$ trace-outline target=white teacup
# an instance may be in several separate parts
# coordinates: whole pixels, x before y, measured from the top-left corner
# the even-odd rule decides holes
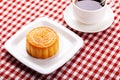
[[[72,1],[73,15],[75,16],[76,20],[80,21],[81,23],[90,24],[95,24],[101,22],[104,18],[107,6],[105,5],[103,5],[103,6],[99,4],[100,3],[95,1],[91,2],[93,0],[82,0],[78,2],[82,2],[78,4],[81,4],[79,5],[77,4],[78,0],[74,0]]]

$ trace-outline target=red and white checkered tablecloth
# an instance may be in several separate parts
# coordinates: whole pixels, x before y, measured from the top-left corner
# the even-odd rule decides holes
[[[73,80],[84,79],[86,80],[91,79],[99,79],[104,80],[108,79],[108,80],[112,79],[116,79],[116,80],[120,79],[120,5],[119,0],[108,0],[108,5],[110,6],[114,13],[115,17],[114,16],[114,21],[110,27],[108,29],[101,32],[95,33],[85,33],[77,31],[69,27],[64,20],[63,13],[63,12],[67,6],[71,3],[71,0],[0,0],[0,78],[3,80],[41,80],[43,79],[48,80],[52,79],[56,80],[63,79],[61,80],[70,79],[75,79]],[[4,45],[4,43],[24,25],[29,23],[37,18],[42,17],[40,16],[45,16],[51,18],[56,21],[60,24],[64,25],[67,28],[71,30],[81,37],[82,37],[84,41],[84,45],[74,56],[74,57],[61,67],[52,73],[47,75],[44,75],[37,72],[29,68],[20,62],[16,59],[9,53],[5,50]],[[69,53],[65,54],[68,55]]]

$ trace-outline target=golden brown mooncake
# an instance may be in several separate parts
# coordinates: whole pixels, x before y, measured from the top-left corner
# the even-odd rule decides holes
[[[28,53],[29,54],[34,57],[37,58],[41,58],[43,59],[48,58],[56,54],[59,48],[59,37],[56,32],[52,29],[51,28],[42,26],[43,27],[38,27],[33,29],[27,34],[26,39],[26,49]]]

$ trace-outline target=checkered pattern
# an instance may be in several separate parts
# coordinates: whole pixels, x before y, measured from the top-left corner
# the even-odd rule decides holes
[[[89,34],[90,33],[83,33],[75,30],[71,28],[65,23],[63,15],[63,12],[67,6],[71,3],[71,0],[20,0],[0,0],[0,60],[1,58],[0,65],[0,75],[1,79],[6,80],[34,80],[49,79],[47,80],[53,79],[55,80],[60,79],[64,80],[65,79],[102,79],[100,80],[109,79],[114,79],[118,80],[120,77],[120,73],[119,75],[120,69],[120,5],[119,0],[108,0],[108,4],[111,8],[113,10],[114,14],[115,15],[113,24],[106,30],[101,32]],[[77,34],[84,39],[84,46],[77,52],[75,56],[60,68],[52,73],[47,75],[40,74],[21,63],[17,60],[5,50],[4,45],[4,43],[24,25],[29,23],[37,18],[42,17],[40,16],[45,16],[51,18],[59,23],[63,25]],[[68,53],[64,55],[69,55],[69,53]]]

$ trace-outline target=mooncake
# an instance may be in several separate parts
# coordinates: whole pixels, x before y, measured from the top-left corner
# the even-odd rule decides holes
[[[59,49],[59,37],[57,33],[51,28],[44,26],[40,26],[42,27],[33,28],[35,29],[30,30],[26,36],[26,49],[29,55],[33,56],[32,57],[44,59],[51,57],[55,55]]]

